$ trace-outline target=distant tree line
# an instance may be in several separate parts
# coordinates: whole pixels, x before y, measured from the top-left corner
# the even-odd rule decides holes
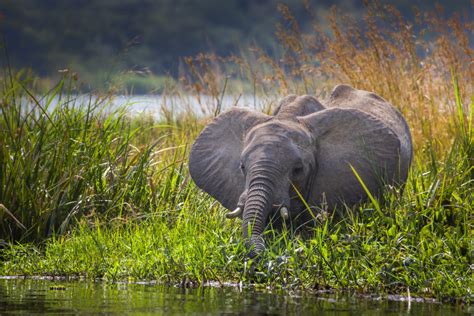
[[[102,0],[98,1],[88,0],[3,0],[0,6],[0,30],[4,38],[11,64],[15,67],[29,67],[42,76],[48,76],[62,68],[71,67],[80,72],[90,73],[99,72],[111,72],[126,69],[156,73],[177,73],[181,57],[194,55],[200,52],[212,51],[222,55],[235,53],[253,43],[266,50],[271,55],[275,49],[275,24],[282,21],[277,8],[278,1],[264,0],[204,0],[200,1],[182,0]],[[310,27],[308,21],[327,11],[330,6],[334,4],[345,7],[355,13],[363,8],[363,1],[299,0],[285,0],[302,27]],[[421,7],[431,5],[431,1],[394,1],[405,13],[414,3]],[[462,13],[462,7],[470,7],[469,0],[456,1],[452,3],[446,0],[446,7],[450,10],[458,10]],[[310,5],[312,13],[305,10]]]

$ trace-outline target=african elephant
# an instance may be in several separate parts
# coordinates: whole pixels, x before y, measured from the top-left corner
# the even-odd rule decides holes
[[[199,134],[190,151],[189,166],[191,177],[199,187],[215,198],[226,208],[233,211],[227,214],[229,218],[242,217],[243,235],[250,249],[250,257],[255,256],[264,249],[263,232],[269,219],[287,223],[308,212],[303,200],[310,206],[324,206],[331,211],[341,205],[353,206],[366,199],[367,195],[356,174],[360,177],[368,190],[375,196],[380,196],[383,186],[387,184],[401,186],[406,180],[412,157],[412,143],[408,125],[400,113],[387,101],[373,93],[354,89],[347,85],[337,85],[324,105],[312,96],[299,96],[291,95],[283,99],[278,107],[271,116],[243,108],[233,108],[217,117]]]

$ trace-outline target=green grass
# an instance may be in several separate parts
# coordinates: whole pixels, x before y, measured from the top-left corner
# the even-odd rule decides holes
[[[158,124],[148,117],[129,117],[125,108],[109,110],[109,97],[95,96],[81,104],[69,93],[64,80],[40,101],[24,88],[26,82],[16,81],[11,85],[6,86],[3,92],[3,103],[0,114],[0,202],[2,206],[0,213],[0,238],[23,241],[37,241],[56,233],[63,234],[77,217],[95,217],[106,220],[125,218],[132,214],[145,213],[156,209],[162,200],[168,201],[172,194],[170,188],[161,186],[161,177],[166,176],[169,181],[177,181],[184,169],[185,143],[170,149],[170,144],[176,143],[178,126],[165,123]],[[165,156],[160,154],[160,150],[171,152]],[[157,167],[163,169],[154,175]],[[56,101],[60,106],[55,107]]]
[[[225,210],[192,183],[187,170],[187,155],[190,144],[205,123],[193,116],[159,123],[148,116],[129,117],[125,109],[107,110],[108,98],[75,106],[73,95],[68,92],[68,81],[64,80],[40,102],[26,88],[29,82],[14,79],[5,84],[1,95],[0,140],[0,275],[52,275],[83,276],[90,279],[102,278],[108,281],[153,279],[168,284],[197,285],[207,281],[252,283],[275,288],[330,289],[369,293],[407,293],[447,300],[473,302],[474,217],[472,196],[473,178],[472,113],[465,113],[456,79],[453,88],[457,111],[452,118],[456,136],[445,153],[436,152],[429,139],[416,156],[403,195],[394,189],[387,192],[383,200],[366,204],[355,210],[348,210],[343,217],[325,219],[302,235],[289,230],[278,233],[267,229],[266,241],[268,248],[259,261],[248,260],[242,238],[240,220],[225,220]],[[59,99],[59,106],[53,108],[53,100]]]

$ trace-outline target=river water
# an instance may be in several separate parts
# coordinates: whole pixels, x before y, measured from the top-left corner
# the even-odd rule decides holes
[[[318,314],[331,315],[399,315],[403,314],[416,315],[464,315],[474,312],[470,307],[459,307],[434,303],[381,300],[377,297],[369,298],[359,298],[352,296],[337,296],[326,294],[248,289],[229,286],[223,287],[204,287],[196,289],[189,289],[163,286],[150,283],[136,284],[115,284],[96,282],[75,281],[71,282],[34,279],[2,278],[0,282],[0,315],[28,315],[35,314],[80,315],[100,314],[105,315],[173,315],[192,314],[196,315],[207,314],[217,315],[226,314],[261,315],[297,314],[306,315]]]
[[[143,113],[151,115],[157,119],[166,118],[171,114],[177,116],[190,112],[198,116],[202,116],[213,115],[229,109],[234,106],[246,107],[260,111],[270,105],[275,106],[278,100],[275,96],[271,97],[257,97],[250,95],[227,95],[220,98],[216,98],[209,96],[182,95],[176,96],[150,95],[118,95],[107,97],[101,97],[94,95],[83,94],[81,95],[68,95],[60,97],[56,96],[51,98],[45,97],[38,98],[34,100],[28,97],[24,97],[19,100],[23,110],[27,113],[33,108],[39,109],[37,105],[49,112],[58,107],[65,107],[86,108],[90,105],[99,105],[98,109],[105,109],[109,111],[113,111],[118,108],[126,107],[129,114],[138,115]]]

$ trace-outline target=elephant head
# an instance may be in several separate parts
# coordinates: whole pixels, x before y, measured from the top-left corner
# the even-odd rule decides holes
[[[233,108],[217,117],[201,133],[192,146],[189,162],[190,174],[197,185],[216,199],[226,208],[231,211],[227,217],[242,217],[243,236],[252,248],[250,256],[254,256],[264,249],[262,235],[268,221],[272,217],[281,222],[287,222],[297,217],[306,209],[299,196],[304,198],[309,205],[316,206],[325,203],[330,209],[342,204],[352,205],[366,198],[366,193],[353,170],[361,177],[366,187],[375,194],[380,191],[383,183],[393,183],[402,177],[400,170],[400,140],[390,125],[373,115],[356,108],[326,107],[310,96],[299,97],[292,95],[284,99],[273,115],[267,115],[243,108]],[[339,93],[336,88],[332,94],[337,98]],[[384,102],[373,98],[367,101]]]

